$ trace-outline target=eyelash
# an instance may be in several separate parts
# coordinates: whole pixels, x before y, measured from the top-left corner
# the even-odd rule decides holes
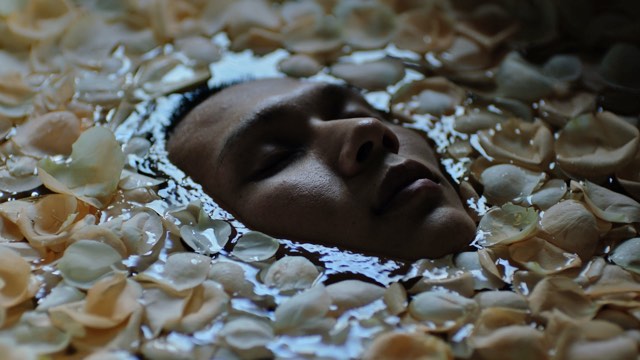
[[[268,156],[264,163],[251,177],[251,181],[257,181],[265,179],[277,174],[298,158],[302,153],[302,149],[287,149],[274,152],[272,155]]]

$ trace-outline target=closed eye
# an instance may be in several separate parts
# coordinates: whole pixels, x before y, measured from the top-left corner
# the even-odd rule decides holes
[[[303,152],[301,149],[293,148],[283,148],[272,152],[263,159],[257,169],[250,176],[249,180],[254,182],[266,179],[275,175],[283,170],[301,156]]]

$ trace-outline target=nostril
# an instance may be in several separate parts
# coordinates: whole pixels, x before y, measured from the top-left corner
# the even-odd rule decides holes
[[[372,141],[367,141],[366,143],[362,144],[358,150],[356,157],[357,162],[361,162],[365,161],[368,157],[372,150],[374,145]]]

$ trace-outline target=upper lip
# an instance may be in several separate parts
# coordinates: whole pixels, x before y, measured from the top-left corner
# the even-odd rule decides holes
[[[439,183],[433,173],[424,165],[414,160],[408,159],[400,163],[389,167],[384,175],[377,194],[377,201],[374,208],[374,212],[378,214],[383,213],[395,196],[405,188],[417,180],[425,178],[433,181]]]

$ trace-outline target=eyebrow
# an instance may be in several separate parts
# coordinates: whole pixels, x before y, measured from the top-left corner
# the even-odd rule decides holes
[[[289,98],[285,100],[267,105],[240,121],[241,125],[238,126],[226,139],[216,162],[219,166],[223,161],[226,156],[237,144],[241,139],[246,137],[249,133],[262,126],[264,126],[275,119],[280,118],[278,115],[292,111],[292,105],[288,102]],[[315,87],[305,91],[300,95],[306,95],[307,92],[317,92],[322,98],[334,94],[343,94],[354,91],[350,85],[329,83],[319,87]],[[336,100],[340,102],[343,98],[338,97]]]

